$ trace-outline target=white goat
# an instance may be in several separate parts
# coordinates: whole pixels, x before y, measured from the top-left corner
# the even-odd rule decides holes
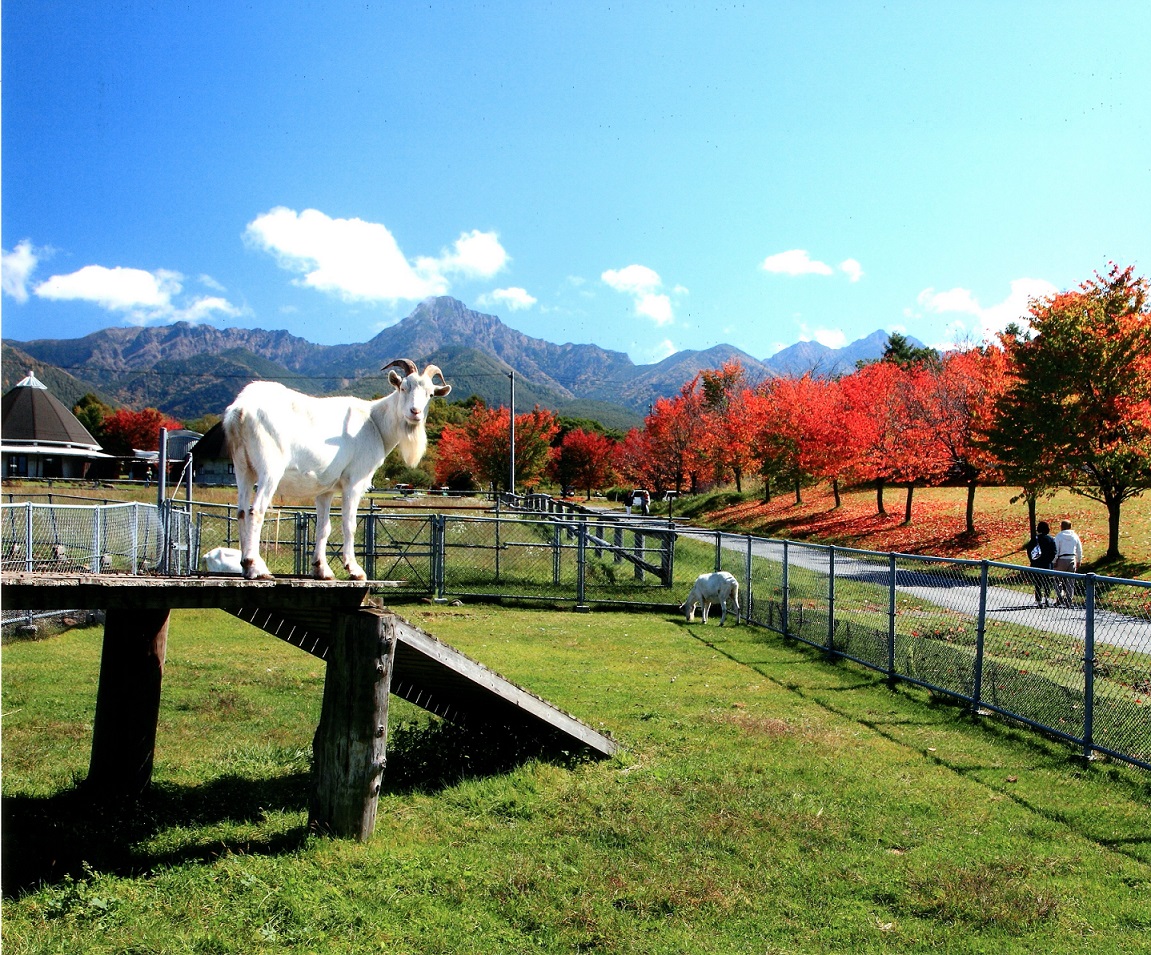
[[[271,382],[254,382],[245,387],[224,414],[223,428],[236,470],[241,561],[244,576],[251,579],[272,577],[259,552],[263,520],[277,490],[289,495],[314,497],[317,511],[316,543],[313,558],[314,576],[319,579],[333,579],[325,554],[331,529],[330,506],[337,490],[342,497],[343,563],[351,579],[367,579],[354,554],[357,509],[375,471],[397,445],[406,464],[415,467],[426,451],[425,411],[431,397],[445,397],[452,389],[450,384],[435,385],[434,377],[444,378],[438,366],[428,364],[421,374],[410,359],[396,359],[382,368],[401,368],[403,376],[393,370],[388,378],[396,390],[373,403],[353,397],[311,397]]]
[[[239,549],[221,546],[204,553],[201,558],[207,571],[217,573],[242,574],[241,553]]]
[[[691,624],[694,620],[695,609],[698,604],[702,610],[702,623],[707,623],[710,608],[712,604],[718,604],[721,609],[720,625],[724,626],[730,601],[738,622],[739,606],[739,585],[735,577],[728,571],[700,574],[693,585],[686,601],[682,606],[686,613],[686,621]]]

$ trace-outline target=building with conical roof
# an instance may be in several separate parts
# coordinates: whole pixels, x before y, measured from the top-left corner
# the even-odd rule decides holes
[[[84,478],[91,462],[111,457],[100,450],[99,444],[68,408],[48,391],[47,387],[30,373],[3,396],[0,423],[0,471],[4,477]]]

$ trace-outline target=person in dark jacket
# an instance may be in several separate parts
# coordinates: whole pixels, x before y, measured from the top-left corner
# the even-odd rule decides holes
[[[1050,570],[1057,553],[1055,540],[1050,534],[1050,527],[1046,521],[1037,523],[1036,534],[1026,545],[1031,567]],[[1051,577],[1043,574],[1034,574],[1033,578],[1036,606],[1041,607],[1050,606],[1051,586]]]

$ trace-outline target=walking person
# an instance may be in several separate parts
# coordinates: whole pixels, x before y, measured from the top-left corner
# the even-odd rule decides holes
[[[1036,534],[1026,545],[1031,567],[1044,570],[1050,570],[1057,553],[1056,541],[1050,534],[1050,528],[1047,522],[1040,521],[1036,527]],[[1033,579],[1036,607],[1050,607],[1051,578],[1045,574],[1033,574]]]
[[[1081,540],[1072,527],[1071,521],[1064,519],[1061,523],[1061,531],[1055,536],[1056,554],[1052,569],[1063,571],[1076,572],[1082,563],[1083,553]],[[1058,605],[1071,607],[1076,583],[1068,578],[1055,578],[1055,586]]]

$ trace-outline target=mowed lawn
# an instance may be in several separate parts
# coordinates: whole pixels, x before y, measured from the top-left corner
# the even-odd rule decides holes
[[[442,639],[618,739],[625,749],[610,761],[530,760],[507,765],[498,737],[459,737],[393,697],[389,769],[375,835],[367,844],[311,837],[306,831],[308,763],[322,689],[323,664],[219,612],[178,612],[173,615],[153,788],[138,806],[87,807],[73,789],[86,772],[101,634],[77,629],[43,642],[7,644],[3,657],[3,944],[6,953],[502,952],[719,953],[943,952],[1126,953],[1151,951],[1151,774],[1121,764],[1079,762],[1068,747],[993,721],[974,722],[959,709],[914,690],[889,690],[879,677],[851,665],[834,665],[776,636],[745,626],[688,625],[673,616],[412,605],[398,611]]]

